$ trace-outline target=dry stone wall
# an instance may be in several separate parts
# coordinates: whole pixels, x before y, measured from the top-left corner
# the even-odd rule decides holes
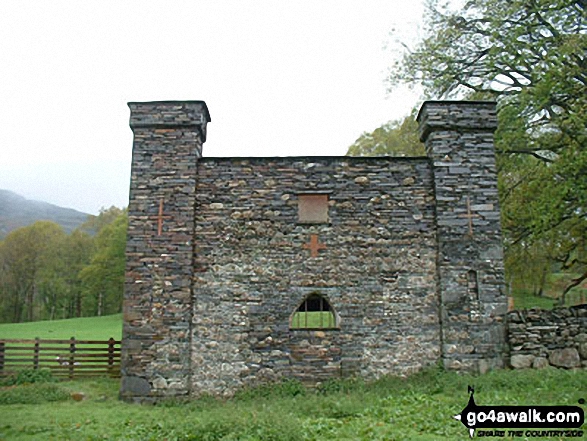
[[[369,379],[391,373],[406,374],[437,361],[440,355],[440,336],[436,290],[434,202],[429,161],[425,158],[415,159],[314,157],[310,158],[205,158],[199,162],[197,200],[192,367],[199,374],[193,377],[192,391],[230,394],[239,386],[284,377],[296,377],[308,383],[343,375],[360,375]],[[339,318],[338,329],[313,331],[290,329],[289,320],[299,304],[313,292],[327,299]],[[299,194],[326,193],[328,197],[328,223],[305,224],[298,221]],[[325,247],[314,258],[305,247],[314,233]]]
[[[532,309],[528,310],[512,311],[508,313],[509,324],[510,364],[514,369],[531,368],[544,368],[550,366],[561,368],[587,368],[587,307],[584,305],[570,308],[557,308],[550,310]]]

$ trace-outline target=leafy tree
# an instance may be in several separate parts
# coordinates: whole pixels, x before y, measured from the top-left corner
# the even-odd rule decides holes
[[[89,265],[82,269],[80,273],[84,294],[83,301],[85,310],[91,315],[101,315],[121,312],[124,283],[126,236],[128,221],[127,211],[122,211],[115,220],[102,228],[95,238],[95,244],[96,250]]]
[[[493,98],[498,101],[500,126],[496,134],[501,203],[507,253],[513,256],[546,247],[549,260],[572,277],[562,294],[561,302],[571,289],[587,279],[587,254],[585,240],[587,233],[587,90],[587,41],[586,2],[581,0],[468,0],[459,11],[442,6],[439,0],[428,0],[427,36],[394,65],[390,78],[391,84],[417,82],[423,85],[429,97],[470,97]],[[509,274],[517,274],[512,266]]]
[[[87,233],[77,228],[61,242],[60,248],[53,251],[60,257],[51,265],[47,265],[45,271],[47,275],[45,280],[52,281],[45,286],[45,302],[47,319],[61,318],[80,317],[84,315],[82,309],[82,298],[83,288],[80,276],[81,270],[89,264],[94,251],[94,239]]]
[[[127,215],[125,211],[112,206],[92,219],[81,228],[67,236],[56,223],[44,221],[12,231],[0,244],[0,320],[11,322],[76,317],[117,312],[121,309],[124,276]],[[89,232],[99,232],[93,237]]]
[[[15,230],[8,235],[0,245],[0,300],[2,307],[2,316],[9,321],[17,322],[37,320],[42,317],[42,304],[43,292],[49,283],[50,277],[48,267],[52,265],[58,265],[58,258],[56,251],[66,235],[58,224],[47,221],[39,221],[31,225]]]
[[[424,156],[425,152],[423,144],[419,141],[418,130],[418,126],[413,113],[402,120],[391,121],[384,124],[370,133],[365,132],[348,148],[347,155],[352,156]]]
[[[80,228],[82,231],[89,232],[94,234],[98,234],[103,228],[109,225],[113,222],[123,214],[125,213],[125,210],[112,205],[111,207],[107,209],[103,207],[100,210],[98,216],[89,216],[88,219]]]

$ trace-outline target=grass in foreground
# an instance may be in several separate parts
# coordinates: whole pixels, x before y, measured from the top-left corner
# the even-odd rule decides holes
[[[464,408],[468,400],[467,385],[475,385],[477,405],[577,405],[579,398],[587,398],[587,372],[550,369],[539,371],[495,371],[483,376],[462,375],[431,369],[406,379],[390,377],[368,384],[358,380],[330,381],[317,390],[311,391],[292,381],[243,391],[231,400],[222,401],[207,397],[189,402],[168,402],[155,406],[130,405],[117,400],[118,382],[110,380],[23,385],[0,390],[0,439],[21,440],[53,439],[58,440],[368,440],[465,440],[469,437],[463,425],[451,417]],[[69,392],[84,392],[86,399],[78,403],[67,398]]]
[[[71,319],[8,324],[0,324],[0,338],[11,339],[33,339],[37,337],[44,339],[70,339],[72,336],[79,340],[107,340],[111,337],[117,340],[121,340],[122,330],[122,314],[116,314],[107,316],[97,317],[77,318]]]

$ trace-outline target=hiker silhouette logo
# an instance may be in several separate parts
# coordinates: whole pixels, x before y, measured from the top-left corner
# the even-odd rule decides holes
[[[452,417],[460,421],[468,429],[471,439],[475,434],[476,429],[494,429],[492,430],[479,430],[476,436],[483,437],[503,437],[507,436],[512,437],[522,436],[529,437],[583,437],[583,430],[541,430],[545,429],[569,429],[580,428],[584,422],[584,410],[578,406],[486,406],[480,406],[476,404],[474,396],[475,391],[472,386],[468,386],[469,400],[467,406],[458,414]],[[522,430],[524,429],[538,429],[536,430]],[[502,429],[513,429],[507,431]]]

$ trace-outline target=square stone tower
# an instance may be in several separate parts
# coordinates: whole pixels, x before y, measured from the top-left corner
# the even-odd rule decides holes
[[[505,294],[502,241],[498,200],[497,179],[493,134],[498,125],[495,102],[429,101],[422,106],[418,116],[421,137],[432,163],[437,232],[437,265],[443,363],[446,368],[475,370],[483,372],[493,367],[503,367],[506,350],[506,325],[507,299]]]
[[[125,291],[123,308],[122,381],[121,395],[123,399],[154,400],[159,389],[183,395],[189,390],[190,376],[190,332],[192,309],[192,285],[194,249],[195,209],[197,166],[206,137],[206,125],[211,119],[206,105],[203,101],[128,103],[131,111],[130,124],[134,137],[129,204],[129,222],[126,254],[127,258]]]

